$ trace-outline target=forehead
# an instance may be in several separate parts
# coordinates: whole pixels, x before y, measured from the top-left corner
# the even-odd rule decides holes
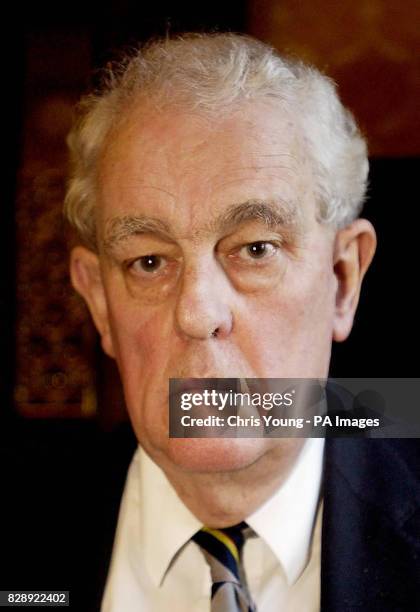
[[[295,121],[272,103],[254,102],[218,118],[197,113],[169,110],[158,114],[143,105],[131,111],[108,136],[100,158],[98,177],[99,200],[98,219],[103,228],[116,217],[139,213],[172,221],[187,230],[226,208],[244,201],[276,200],[284,202],[289,209],[302,204],[309,185],[309,174],[301,139]]]

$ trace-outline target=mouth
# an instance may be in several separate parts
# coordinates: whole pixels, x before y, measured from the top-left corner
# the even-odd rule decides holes
[[[240,388],[240,378],[181,378],[177,379],[171,378],[169,382],[169,396],[174,397],[186,392],[191,393],[195,392],[199,393],[205,390],[228,391],[237,392]]]

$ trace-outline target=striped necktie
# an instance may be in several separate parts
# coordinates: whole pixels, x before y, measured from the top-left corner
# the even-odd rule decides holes
[[[256,608],[251,599],[247,586],[242,563],[242,551],[245,539],[253,532],[247,523],[243,522],[235,526],[223,529],[211,529],[205,526],[191,538],[198,544],[210,568],[212,581],[211,598],[211,612],[256,612]]]

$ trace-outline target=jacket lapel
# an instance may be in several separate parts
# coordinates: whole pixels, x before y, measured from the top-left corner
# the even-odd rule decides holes
[[[420,487],[418,479],[419,470],[414,468],[418,461],[414,440],[370,439],[326,439],[324,479],[324,503],[322,537],[321,586],[321,612],[341,612],[359,610],[404,611],[420,609],[419,590],[420,564],[419,526]]]

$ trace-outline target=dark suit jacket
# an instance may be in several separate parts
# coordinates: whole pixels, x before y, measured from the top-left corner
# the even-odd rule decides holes
[[[71,610],[93,612],[99,608],[108,568],[121,495],[129,462],[137,444],[129,425],[107,435],[100,433],[94,424],[56,423],[25,423],[2,429],[0,436],[0,484],[1,490],[0,525],[0,589],[70,590]],[[420,610],[420,512],[419,451],[418,440],[326,439],[324,486],[324,516],[322,536],[321,603],[322,612],[378,611],[389,612]]]

